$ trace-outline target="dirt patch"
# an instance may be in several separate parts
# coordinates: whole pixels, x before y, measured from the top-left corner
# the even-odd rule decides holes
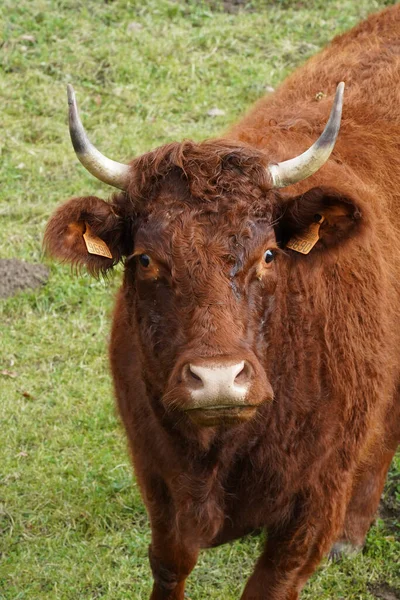
[[[275,0],[265,0],[262,2],[259,0],[205,0],[205,1],[213,11],[222,11],[231,14],[237,14],[239,11],[254,12],[269,6],[273,7],[278,5],[280,9],[287,9],[291,8],[295,10],[303,9],[308,4],[303,0],[279,0],[279,3]],[[185,0],[188,2],[192,2],[195,0]]]
[[[225,0],[222,2],[223,10],[226,12],[232,14],[236,13],[242,8],[249,4],[248,0]]]
[[[47,282],[49,271],[47,267],[40,264],[31,264],[15,259],[0,259],[0,298],[6,298],[14,295],[20,291],[26,289],[33,289]]]
[[[382,584],[378,585],[369,586],[369,590],[377,599],[382,600],[400,600],[400,590],[392,588],[386,584]]]
[[[378,516],[383,519],[388,530],[392,532],[397,538],[400,533],[399,525],[400,517],[400,505],[398,499],[398,494],[400,490],[400,474],[395,472],[393,465],[390,470],[379,509]]]
[[[249,0],[206,0],[211,10],[216,11],[222,11],[231,14],[235,14],[239,12],[239,10],[244,9],[250,11],[254,10]]]

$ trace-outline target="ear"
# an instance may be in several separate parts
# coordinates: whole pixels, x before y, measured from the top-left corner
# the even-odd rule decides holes
[[[124,219],[116,213],[116,206],[92,196],[70,199],[56,210],[47,225],[44,238],[44,246],[47,252],[64,262],[68,262],[74,265],[85,265],[93,275],[112,267],[125,255],[129,253],[127,237],[125,233],[126,225]]]
[[[360,202],[342,194],[337,190],[324,187],[316,187],[296,197],[290,199],[281,205],[281,213],[278,217],[277,222],[278,229],[277,236],[281,246],[291,248],[306,255],[309,251],[316,252],[336,246],[360,234],[365,226],[364,210],[361,211]]]

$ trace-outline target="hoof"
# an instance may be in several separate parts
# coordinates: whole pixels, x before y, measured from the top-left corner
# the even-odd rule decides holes
[[[362,546],[353,545],[349,542],[344,541],[340,541],[335,543],[332,547],[328,555],[328,560],[332,562],[336,562],[340,561],[344,557],[353,557],[362,551]]]

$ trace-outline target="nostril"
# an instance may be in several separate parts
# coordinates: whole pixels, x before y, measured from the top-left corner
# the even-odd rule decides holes
[[[200,377],[191,369],[190,364],[189,367],[189,372],[191,377],[196,380],[200,382],[202,381]]]
[[[200,375],[194,371],[197,368],[189,364],[186,364],[183,370],[183,378],[187,386],[192,390],[196,389],[200,389],[204,387],[204,383]]]
[[[249,382],[251,378],[252,371],[251,367],[247,361],[246,360],[243,367],[240,371],[236,376],[234,382],[234,383],[243,385],[244,384]]]

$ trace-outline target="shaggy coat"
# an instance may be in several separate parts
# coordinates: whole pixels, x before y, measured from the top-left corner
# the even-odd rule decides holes
[[[152,540],[149,553],[154,579],[151,600],[183,600],[185,580],[195,565],[199,549],[218,545],[264,527],[268,532],[268,542],[243,592],[242,600],[295,600],[323,556],[349,544],[360,548],[376,512],[387,471],[400,437],[400,29],[400,5],[379,13],[339,38],[266,97],[222,139],[198,143],[169,144],[131,162],[132,175],[127,191],[113,196],[109,203],[94,197],[74,198],[57,210],[48,224],[45,241],[50,252],[63,260],[87,266],[93,273],[106,270],[122,259],[125,264],[124,280],[115,307],[110,354],[117,401],[130,445],[135,470],[151,522]],[[216,415],[204,420],[206,411],[192,410],[183,375],[186,364],[211,361],[243,360],[250,365],[248,407],[240,416]],[[281,190],[272,190],[266,165],[298,156],[318,138],[327,120],[336,85],[342,79],[346,84],[342,126],[333,154],[322,169],[305,181]],[[287,241],[307,230],[320,216],[324,216],[316,246],[307,256],[286,248]],[[113,259],[87,253],[82,236],[87,227],[109,246]]]

